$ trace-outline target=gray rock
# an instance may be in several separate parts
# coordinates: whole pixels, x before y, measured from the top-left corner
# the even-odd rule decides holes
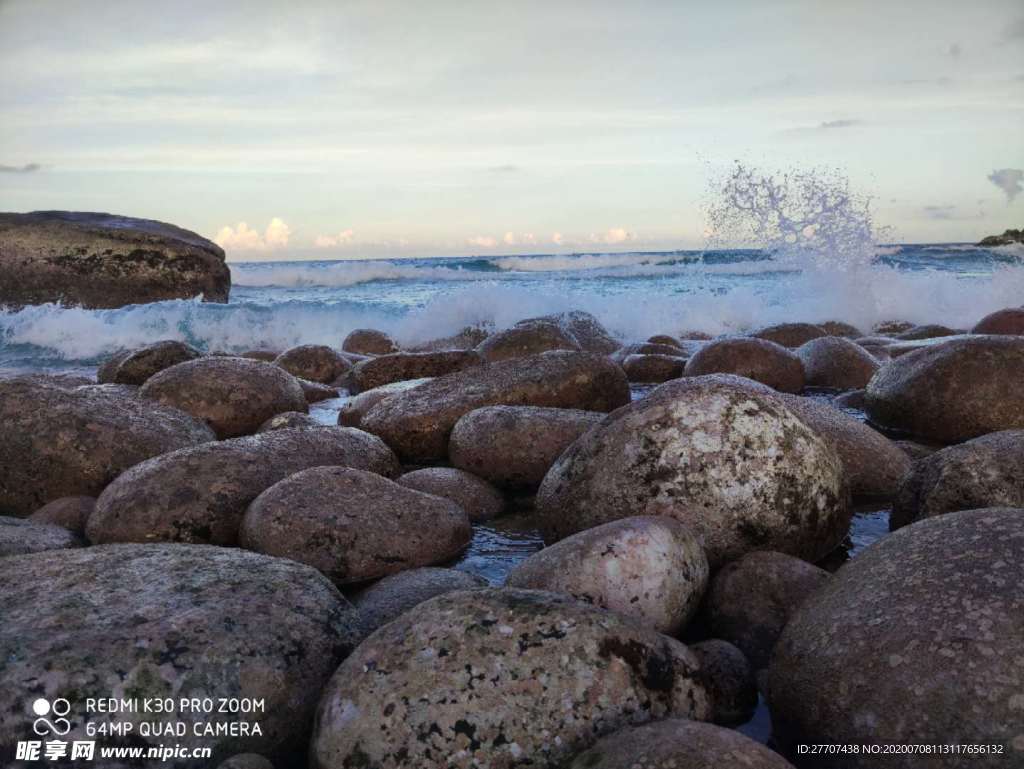
[[[0,557],[13,556],[31,553],[79,547],[83,544],[80,538],[66,528],[53,524],[18,518],[0,516]]]
[[[30,515],[28,519],[41,523],[46,523],[61,526],[79,536],[84,535],[85,523],[95,507],[96,499],[90,496],[72,496],[57,499],[48,503]]]
[[[298,378],[321,384],[330,384],[352,368],[352,364],[335,350],[327,346],[309,344],[291,348],[283,352],[274,360],[274,364]]]
[[[795,352],[803,364],[806,386],[827,388],[839,390],[852,390],[865,387],[879,367],[879,362],[866,350],[851,340],[837,336],[828,336],[814,339],[797,348]]]
[[[154,374],[176,364],[202,357],[202,353],[188,344],[173,340],[157,342],[142,348],[119,353],[111,358],[98,369],[97,381],[102,384],[112,384],[141,385]]]
[[[505,508],[505,497],[492,485],[485,480],[466,471],[454,468],[433,467],[421,469],[406,473],[397,479],[398,483],[414,490],[448,499],[456,504],[466,512],[472,522],[486,521],[501,514]]]
[[[690,357],[685,366],[684,375],[692,377],[720,373],[737,375],[755,380],[781,392],[798,393],[804,388],[804,376],[803,363],[795,354],[783,346],[771,341],[752,338],[726,338],[708,343]]]
[[[720,725],[733,726],[748,722],[755,712],[758,701],[758,689],[754,671],[743,652],[731,643],[720,639],[712,639],[689,646],[699,660],[704,683],[709,692],[713,706],[712,722]]]

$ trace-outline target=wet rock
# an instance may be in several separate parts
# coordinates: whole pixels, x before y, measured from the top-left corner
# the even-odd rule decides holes
[[[140,392],[143,398],[180,409],[206,422],[221,440],[253,433],[268,419],[277,414],[288,411],[307,411],[308,407],[302,388],[296,379],[278,366],[248,359],[207,357],[179,364],[160,372],[147,380]]]
[[[348,334],[342,344],[342,350],[363,355],[384,355],[399,352],[399,347],[390,336],[381,331],[373,329],[356,329]]]
[[[483,365],[484,361],[475,351],[447,351],[414,353],[410,352],[386,355],[360,362],[354,367],[351,377],[354,392],[363,392],[401,381],[438,377]]]
[[[400,476],[396,481],[401,485],[424,493],[445,498],[455,503],[465,511],[472,522],[486,521],[499,515],[505,510],[505,500],[501,492],[485,480],[461,469],[441,467],[433,467],[416,470]]]
[[[949,514],[924,520],[880,539],[844,566],[794,613],[773,650],[769,677],[770,705],[775,737],[786,750],[801,742],[871,745],[953,744],[1004,745],[1004,754],[945,756],[935,766],[954,767],[1018,765],[1024,753],[1022,709],[1016,706],[1024,689],[1024,629],[1020,623],[1024,569],[1024,510],[986,509]],[[805,766],[851,769],[880,766],[878,755],[861,754],[807,757]],[[922,757],[909,755],[887,762],[892,766],[919,766]]]
[[[820,326],[807,323],[783,323],[753,330],[746,335],[750,337],[770,341],[788,348],[796,348],[815,338],[827,336],[828,332]]]
[[[113,308],[138,303],[198,297],[211,302],[227,302],[231,280],[222,248],[194,233],[166,223],[107,214],[59,211],[40,211],[26,214],[0,213],[0,305],[18,306],[51,302],[95,308]]]
[[[864,336],[864,333],[856,327],[848,323],[832,320],[816,324],[830,336],[844,337],[851,339],[856,339]]]
[[[473,473],[501,487],[511,489],[536,489],[553,463],[572,442],[603,419],[605,413],[568,409],[522,406],[492,406],[473,410],[460,418],[452,431],[449,443],[449,458],[453,465]]]
[[[275,430],[308,427],[319,427],[323,425],[307,413],[299,412],[283,412],[272,417],[262,424],[256,432],[258,434]]]
[[[659,334],[652,336],[647,339],[647,343],[665,345],[677,348],[682,350],[680,340],[670,335]]]
[[[219,764],[217,769],[274,769],[274,764],[261,755],[251,753],[235,755]]]
[[[1024,379],[1024,340],[1013,336],[976,336],[946,342],[907,354],[883,366],[867,386],[866,410],[872,421],[887,428],[905,431],[919,438],[948,443],[958,442],[1000,430],[1024,428],[1024,389],[1019,385]]]
[[[853,417],[819,400],[790,395],[781,395],[783,402],[803,422],[822,437],[836,452],[842,461],[851,492],[856,497],[888,500],[895,497],[904,478],[911,468],[911,463],[905,453],[890,439]]]
[[[83,543],[77,536],[66,528],[57,525],[19,518],[0,516],[0,557],[12,556],[54,550],[81,547]]]
[[[30,515],[29,519],[36,522],[56,525],[67,529],[73,533],[80,536],[84,534],[85,525],[88,518],[95,506],[96,498],[89,496],[71,496],[57,499],[48,503]]]
[[[151,700],[188,696],[263,700],[264,712],[245,715],[210,714],[176,708],[170,713],[146,713],[144,719],[166,728],[182,722],[186,732],[173,740],[184,748],[212,748],[212,758],[175,759],[174,767],[203,769],[239,752],[255,752],[284,759],[304,750],[317,697],[327,679],[353,645],[358,625],[356,613],[329,581],[308,566],[234,549],[197,546],[153,544],[102,546],[0,559],[1,609],[0,632],[0,755],[13,755],[14,743],[31,734],[34,715],[28,705],[34,697],[71,697],[75,715],[67,741],[87,740],[86,723],[97,728],[135,718],[120,713],[83,715],[86,698],[134,697]],[[258,722],[262,735],[216,736],[194,734],[195,723],[227,724],[236,721]],[[136,730],[133,746],[165,745],[165,737],[145,737]]]
[[[915,462],[920,459],[930,456],[945,447],[942,445],[926,444],[913,441],[903,440],[894,442]]]
[[[364,638],[414,607],[436,596],[455,591],[487,587],[486,581],[474,575],[452,569],[429,567],[423,567],[404,571],[385,577],[353,595],[352,600],[360,613]]]
[[[660,383],[681,377],[687,360],[685,357],[661,355],[630,355],[623,361],[622,366],[630,382],[651,383]]]
[[[268,350],[250,350],[242,353],[238,356],[240,357],[267,362],[273,362],[278,358],[281,353],[280,351]]]
[[[680,345],[670,345],[658,343],[646,342],[647,343],[633,344],[626,345],[620,348],[611,355],[612,360],[621,365],[628,357],[639,355],[659,355],[673,357],[685,356],[688,354]]]
[[[327,346],[310,344],[293,347],[280,354],[274,361],[276,365],[296,377],[322,384],[331,384],[351,368],[351,364],[335,350]]]
[[[890,359],[900,357],[907,354],[921,349],[932,348],[954,341],[977,338],[977,335],[958,334],[953,336],[936,337],[916,340],[895,341],[886,347],[885,351],[888,355]]]
[[[202,357],[202,352],[182,342],[168,340],[154,343],[143,348],[116,355],[99,369],[97,377],[99,383],[141,385],[156,373],[177,364]]]
[[[215,439],[213,433],[203,424],[186,413],[141,399],[90,387],[68,389],[29,378],[0,380],[0,421],[5,436],[0,441],[0,513],[18,516],[27,516],[48,502],[67,496],[94,496],[123,471],[151,457]]]
[[[800,559],[780,552],[756,551],[726,565],[712,578],[706,602],[707,621],[712,634],[735,645],[748,659],[755,670],[767,667],[772,650],[787,621],[807,597],[828,582],[831,576],[827,571]]]
[[[955,511],[987,507],[1024,507],[1024,430],[991,433],[961,444],[942,449],[914,463],[895,500],[890,519],[890,530],[896,529],[922,519]]]
[[[754,382],[730,375],[686,378],[661,385],[644,398],[616,411],[570,446],[548,472],[537,496],[538,521],[550,542],[609,521],[635,515],[661,515],[679,519],[701,535],[712,568],[752,550],[775,549],[815,561],[839,545],[848,528],[851,514],[842,461],[828,443],[796,417],[773,392]]]
[[[375,405],[386,398],[399,392],[403,392],[426,382],[432,378],[421,378],[394,382],[364,391],[352,397],[339,412],[338,419],[338,424],[344,426],[359,427],[363,416]]]
[[[349,466],[387,476],[397,475],[398,466],[395,456],[378,438],[351,428],[327,426],[312,428],[282,429],[165,454],[131,468],[116,479],[100,496],[85,530],[93,543],[169,541],[231,545],[236,544],[238,527],[249,503],[270,486],[301,470],[322,465]]]
[[[937,324],[928,324],[915,326],[899,333],[895,334],[895,338],[901,340],[920,340],[951,336],[964,333],[961,331],[956,330]]]
[[[758,691],[754,671],[742,651],[729,642],[719,639],[712,639],[689,646],[699,660],[704,681],[710,695],[713,706],[712,722],[722,725],[733,726],[749,721],[757,707]]]
[[[694,330],[684,330],[677,335],[680,341],[694,340],[697,341],[710,341],[713,337],[705,332]]]
[[[302,390],[307,404],[311,404],[338,397],[340,394],[338,389],[332,386],[323,384],[300,378],[296,378]]]
[[[449,593],[420,604],[372,635],[343,663],[325,690],[317,714],[311,750],[311,766],[322,768],[361,764],[376,767],[445,767],[456,761],[469,766],[473,762],[499,769],[530,763],[537,768],[556,767],[606,733],[622,726],[672,715],[704,719],[710,711],[695,657],[682,643],[566,597],[538,591],[486,589]]]
[[[412,352],[433,352],[447,350],[472,350],[489,335],[488,330],[480,327],[466,327],[456,334],[446,337],[432,340],[409,346],[408,350]]]
[[[866,399],[865,398],[866,391],[863,389],[855,389],[841,394],[835,397],[833,403],[835,407],[863,411],[865,408]]]
[[[619,613],[659,632],[677,636],[697,609],[707,584],[709,570],[707,559],[696,536],[679,522],[663,517],[635,517],[611,522],[573,535],[532,555],[521,563],[508,575],[506,586],[534,589],[567,594],[596,606]]]
[[[542,319],[554,320],[577,341],[583,351],[600,354],[609,354],[617,349],[621,344],[592,314],[577,310],[546,316]]]
[[[792,765],[773,751],[734,730],[690,720],[673,718],[637,727],[628,727],[603,738],[589,750],[579,755],[568,765],[568,769],[692,769],[723,769],[730,767],[749,769],[792,769]]]
[[[263,491],[248,507],[239,532],[239,542],[244,548],[309,564],[339,584],[361,583],[407,569],[440,563],[456,556],[471,540],[471,524],[465,511],[451,501],[410,489],[374,473],[343,467],[313,467],[290,476]]]
[[[486,362],[493,362],[536,355],[551,350],[581,350],[580,343],[557,323],[538,319],[493,333],[477,346],[476,350]]]
[[[524,405],[609,411],[630,401],[628,383],[622,370],[605,357],[586,353],[555,351],[539,355],[472,368],[435,379],[411,390],[390,397],[374,406],[362,419],[362,428],[378,435],[407,462],[427,462],[443,459],[447,453],[449,434],[460,417],[477,408],[494,405]]]
[[[848,339],[837,336],[827,336],[812,340],[797,348],[796,353],[804,365],[805,385],[840,390],[849,390],[864,388],[879,367],[879,362],[866,350]]]
[[[891,338],[885,337],[871,336],[873,337],[860,337],[853,341],[860,346],[877,360],[883,362],[892,357],[890,349],[896,341]]]
[[[1024,308],[1008,308],[991,313],[980,320],[971,331],[972,334],[1017,335],[1024,335]]]
[[[804,372],[802,362],[793,352],[774,342],[755,338],[728,338],[708,343],[687,361],[684,371],[685,376],[692,377],[718,373],[733,374],[755,380],[781,392],[798,393],[804,388]]]
[[[905,332],[915,327],[915,324],[901,320],[887,320],[875,324],[872,329],[872,333],[889,336]]]

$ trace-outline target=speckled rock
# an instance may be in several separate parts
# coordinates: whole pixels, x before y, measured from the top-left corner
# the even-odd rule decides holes
[[[606,522],[634,515],[663,515],[681,520],[701,535],[712,568],[752,550],[777,549],[814,561],[837,547],[847,532],[851,514],[843,464],[833,448],[787,409],[780,398],[755,382],[732,376],[709,376],[677,380],[658,387],[645,398],[620,409],[571,445],[548,472],[537,496],[538,521],[549,542]]]
[[[383,578],[364,589],[353,594],[351,600],[359,611],[363,636],[367,636],[419,604],[436,596],[451,592],[487,587],[486,581],[480,577],[452,569],[432,567],[423,567],[403,571]]]
[[[273,763],[266,758],[258,754],[248,753],[246,754],[238,754],[224,761],[218,765],[217,769],[274,769]]]
[[[970,333],[977,334],[1010,335],[1024,335],[1024,307],[1020,308],[1010,308],[997,311],[990,314],[981,319],[972,329]]]
[[[275,430],[306,427],[316,427],[325,426],[307,413],[299,412],[283,412],[272,417],[262,424],[256,432],[258,434]]]
[[[963,333],[963,331],[956,330],[942,325],[934,324],[918,325],[894,335],[896,339],[909,341],[930,339],[951,336]]]
[[[714,337],[707,333],[699,330],[689,329],[685,329],[676,335],[681,342],[690,341],[709,341]]]
[[[270,417],[285,411],[307,411],[308,406],[301,386],[294,377],[275,365],[236,357],[207,357],[175,365],[162,371],[147,380],[140,392],[144,398],[178,408],[206,422],[220,439],[252,434]]]
[[[539,591],[486,589],[445,594],[421,604],[373,634],[343,663],[326,688],[317,713],[311,750],[311,768],[320,769],[363,764],[381,769],[486,766],[499,769],[527,764],[540,769],[557,767],[604,734],[622,726],[669,716],[705,718],[711,711],[693,654],[679,641],[639,627],[616,615],[561,596]]]
[[[308,344],[294,347],[283,352],[275,359],[274,364],[296,377],[322,384],[330,384],[348,371],[353,365],[330,346]]]
[[[804,372],[802,362],[793,352],[772,341],[752,338],[726,338],[709,343],[691,356],[687,362],[684,371],[686,376],[698,376],[718,373],[733,374],[755,380],[781,392],[798,393],[804,388]]]
[[[396,382],[437,377],[472,368],[482,366],[484,362],[477,352],[452,350],[433,352],[411,352],[395,353],[365,360],[355,366],[350,376],[353,392],[363,392]]]
[[[469,326],[450,336],[430,340],[406,346],[407,350],[414,352],[431,352],[447,350],[470,350],[474,348],[489,335],[489,331],[483,327]]]
[[[867,392],[863,389],[857,389],[842,393],[834,398],[833,405],[838,408],[852,409],[860,411],[864,410],[866,402],[865,396]]]
[[[958,334],[958,335],[929,338],[917,340],[894,341],[884,349],[890,359],[897,358],[918,350],[934,348],[952,342],[973,339],[984,339],[983,335]]]
[[[679,339],[673,336],[664,334],[652,335],[647,339],[647,343],[665,345],[679,349],[683,349]]]
[[[706,602],[707,622],[714,635],[736,645],[750,661],[755,670],[767,667],[772,649],[789,618],[806,598],[830,580],[829,572],[803,560],[779,552],[756,551],[726,565],[712,578]]]
[[[617,612],[659,632],[677,635],[696,610],[707,586],[709,569],[707,559],[696,536],[678,521],[662,517],[632,517],[595,527],[569,537],[532,555],[517,566],[507,577],[506,586],[564,593],[596,606]]]
[[[80,538],[63,526],[19,518],[0,516],[0,557],[79,547],[83,544]]]
[[[240,353],[238,357],[242,357],[267,362],[274,362],[281,353],[281,351],[275,350],[251,350]]]
[[[750,331],[747,335],[754,338],[770,341],[788,348],[797,348],[813,339],[827,336],[828,332],[820,326],[807,323],[784,323],[765,327]]]
[[[590,749],[580,754],[568,765],[568,769],[791,769],[792,765],[770,749],[733,730],[695,721],[673,718],[642,726],[623,729],[605,737]]]
[[[843,337],[851,339],[855,339],[864,336],[864,332],[851,324],[841,321],[832,320],[821,323],[815,324],[823,330],[830,336]]]
[[[643,343],[635,343],[622,346],[611,355],[612,360],[620,364],[624,363],[627,358],[638,355],[659,355],[671,357],[685,356],[689,354],[679,344],[671,345],[660,343],[647,342]]]
[[[249,503],[266,488],[301,470],[322,465],[349,466],[389,476],[397,475],[398,465],[394,454],[378,439],[357,429],[326,426],[276,430],[258,435],[218,442],[166,454],[138,465],[125,472],[101,494],[85,530],[93,543],[171,541],[231,545],[236,543],[238,527]]]
[[[719,639],[712,639],[689,646],[699,660],[704,681],[710,695],[713,706],[712,722],[720,725],[733,726],[749,721],[756,709],[758,701],[758,690],[754,670],[741,650],[729,642]]]
[[[581,350],[580,344],[571,333],[565,330],[557,323],[538,319],[521,324],[493,333],[477,346],[476,350],[486,362],[493,362],[536,355],[551,350]]]
[[[993,433],[936,452],[913,464],[912,472],[907,476],[895,500],[890,518],[890,529],[894,530],[924,518],[961,510],[989,507],[1024,507],[1024,429]]]
[[[460,469],[444,467],[431,467],[412,471],[401,476],[396,480],[399,484],[421,492],[445,498],[455,503],[465,511],[472,522],[485,521],[500,515],[505,510],[505,499],[501,492],[485,480],[469,472]]]
[[[773,651],[769,677],[770,705],[775,736],[785,748],[799,742],[864,744],[996,744],[1004,746],[1002,754],[937,756],[931,761],[919,755],[899,754],[888,757],[883,765],[897,768],[940,767],[944,769],[1017,766],[1024,762],[1024,709],[1019,706],[1024,688],[1024,510],[985,509],[953,513],[921,521],[880,539],[839,570],[830,582],[811,596],[791,618]],[[877,755],[806,756],[802,765],[832,769],[856,769],[881,766]]]
[[[864,388],[879,367],[879,361],[853,341],[839,336],[828,336],[814,339],[797,348],[795,352],[803,363],[805,375],[806,386],[845,390]]]
[[[195,233],[162,222],[98,213],[58,211],[40,211],[22,214],[0,213],[0,305],[16,306],[54,302],[93,308],[112,308],[147,302],[198,297],[211,302],[227,302],[232,281],[222,248]]]
[[[41,523],[47,523],[63,527],[75,534],[80,536],[84,534],[84,530],[87,519],[95,507],[96,499],[90,496],[71,496],[57,499],[48,503],[30,515],[28,519]]]
[[[167,340],[154,343],[145,347],[116,355],[101,366],[97,374],[98,383],[141,385],[153,375],[173,365],[202,357],[202,353],[190,345],[174,340]]]
[[[97,496],[105,486],[126,469],[153,456],[213,440],[215,435],[203,424],[184,412],[140,399],[91,387],[65,388],[29,378],[0,380],[0,421],[4,435],[0,443],[0,514],[27,516],[48,502],[64,497],[82,495]]]
[[[32,698],[70,697],[74,715],[68,740],[93,740],[86,733],[86,698],[170,698],[195,697],[263,699],[264,711],[250,714],[209,714],[177,709],[170,713],[110,714],[93,713],[87,717],[93,725],[128,721],[186,725],[185,735],[171,738],[183,747],[212,747],[212,759],[175,760],[174,767],[204,769],[234,754],[250,751],[283,758],[303,750],[317,698],[327,679],[354,644],[357,614],[330,582],[308,566],[233,549],[180,545],[115,545],[0,559],[0,609],[4,618],[0,630],[0,757],[13,753],[15,742],[32,734]],[[193,723],[227,724],[235,721],[258,722],[261,736],[194,736]],[[164,745],[165,737],[144,737],[136,727],[132,745]]]
[[[686,357],[674,356],[645,354],[647,355],[630,355],[621,363],[629,382],[652,383],[660,383],[681,377],[686,363]]]
[[[897,493],[904,478],[911,468],[911,463],[905,453],[891,440],[859,420],[820,400],[791,395],[779,395],[787,407],[809,427],[817,433],[837,452],[843,463],[851,492],[855,497],[891,500]]]
[[[367,390],[356,395],[347,401],[338,414],[338,424],[344,426],[359,427],[363,416],[375,405],[386,398],[399,392],[403,392],[431,380],[431,378],[421,378],[394,382]]]
[[[400,349],[389,335],[381,331],[373,329],[356,329],[349,333],[342,342],[342,350],[365,355],[384,355],[396,352]]]
[[[536,489],[554,462],[573,441],[603,419],[605,414],[593,411],[525,406],[493,406],[473,410],[460,418],[452,431],[449,443],[449,458],[453,465],[473,473],[503,488],[516,489]]]
[[[897,446],[908,455],[913,462],[932,455],[946,446],[939,444],[927,444],[914,441],[904,440],[895,441]]]
[[[557,322],[576,339],[583,351],[600,354],[609,354],[618,348],[621,344],[600,322],[596,317],[589,313],[578,310],[574,310],[544,317]]]
[[[458,419],[474,409],[494,405],[522,405],[609,411],[630,401],[628,383],[622,370],[605,357],[587,353],[554,351],[539,355],[505,361],[469,369],[438,378],[409,391],[397,394],[377,404],[362,418],[362,428],[380,436],[405,460],[411,462],[427,462],[443,459],[447,454],[449,435]]]
[[[947,342],[909,353],[883,366],[867,386],[866,411],[873,421],[885,427],[905,431],[917,437],[947,443],[958,442],[1001,430],[1024,428],[1024,388],[1020,384],[1024,379],[1024,339],[1013,336],[977,336]]]
[[[338,397],[340,394],[339,389],[333,386],[323,384],[300,378],[296,378],[301,387],[307,404],[311,404]]]
[[[462,551],[471,539],[471,524],[465,510],[449,500],[412,490],[374,473],[349,468],[323,466],[300,471],[264,490],[248,507],[239,530],[239,544],[248,549],[309,564],[339,584],[360,583],[412,568],[448,561]]]
[[[904,332],[915,327],[915,324],[902,320],[887,320],[876,323],[872,328],[872,332],[877,334],[890,336],[896,334]]]

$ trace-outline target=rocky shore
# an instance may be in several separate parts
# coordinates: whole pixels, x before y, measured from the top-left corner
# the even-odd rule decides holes
[[[492,333],[475,329],[409,350],[380,330],[356,329],[335,344],[229,354],[167,341],[113,355],[91,380],[32,373],[0,382],[0,764],[21,768],[15,746],[32,735],[35,699],[71,701],[67,739],[146,747],[165,743],[141,725],[185,723],[179,745],[212,753],[94,766],[266,767],[676,767],[1006,767],[1024,762],[1024,310],[1007,307],[965,330],[891,322],[866,330],[835,322],[793,322],[723,338],[674,328],[645,340],[619,340],[583,311],[530,319]],[[479,529],[514,512],[543,533],[546,547],[519,561],[499,585],[451,567]],[[263,702],[262,713],[220,715],[224,729],[201,730],[198,716],[180,711],[131,717],[128,737],[120,714],[84,710],[88,697],[172,701],[209,697]],[[147,230],[135,220],[111,240],[126,249],[141,237],[196,264],[195,282],[207,299],[219,300],[217,253],[188,237]],[[890,512],[890,533],[843,564],[852,524],[865,506]],[[761,701],[769,708],[774,734],[765,746],[738,731]],[[885,753],[885,745],[988,745],[984,752]],[[57,273],[9,258],[11,237],[0,220],[1,268]],[[808,755],[799,745],[856,745],[857,752]],[[31,227],[85,227],[45,217]],[[23,298],[34,301],[49,284],[39,279]],[[310,415],[326,402],[337,424]]]

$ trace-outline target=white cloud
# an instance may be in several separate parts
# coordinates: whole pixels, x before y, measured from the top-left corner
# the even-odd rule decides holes
[[[516,233],[510,231],[505,233],[502,239],[503,243],[510,246],[519,245],[536,245],[536,237],[531,233],[522,233],[517,235]]]
[[[498,243],[496,238],[488,236],[478,236],[467,239],[467,244],[474,247],[485,248],[494,248]]]
[[[623,228],[612,228],[603,233],[591,233],[590,238],[591,242],[606,244],[619,244],[630,241],[635,240],[635,234]]]
[[[554,232],[551,237],[551,242],[557,245],[563,245],[564,241],[564,236],[559,232]]]
[[[1024,190],[1022,186],[1022,181],[1024,181],[1024,169],[1004,168],[1002,169],[994,170],[987,178],[995,185],[1001,189],[1006,195],[1008,203],[1012,203],[1016,196]]]
[[[314,240],[314,247],[319,248],[329,248],[353,243],[354,237],[354,230],[350,228],[341,231],[334,235],[318,235]]]
[[[291,232],[290,228],[280,217],[274,217],[267,226],[263,234],[254,229],[250,229],[246,222],[239,222],[236,227],[226,226],[222,227],[213,239],[215,243],[225,250],[253,251],[262,251],[287,247]]]

